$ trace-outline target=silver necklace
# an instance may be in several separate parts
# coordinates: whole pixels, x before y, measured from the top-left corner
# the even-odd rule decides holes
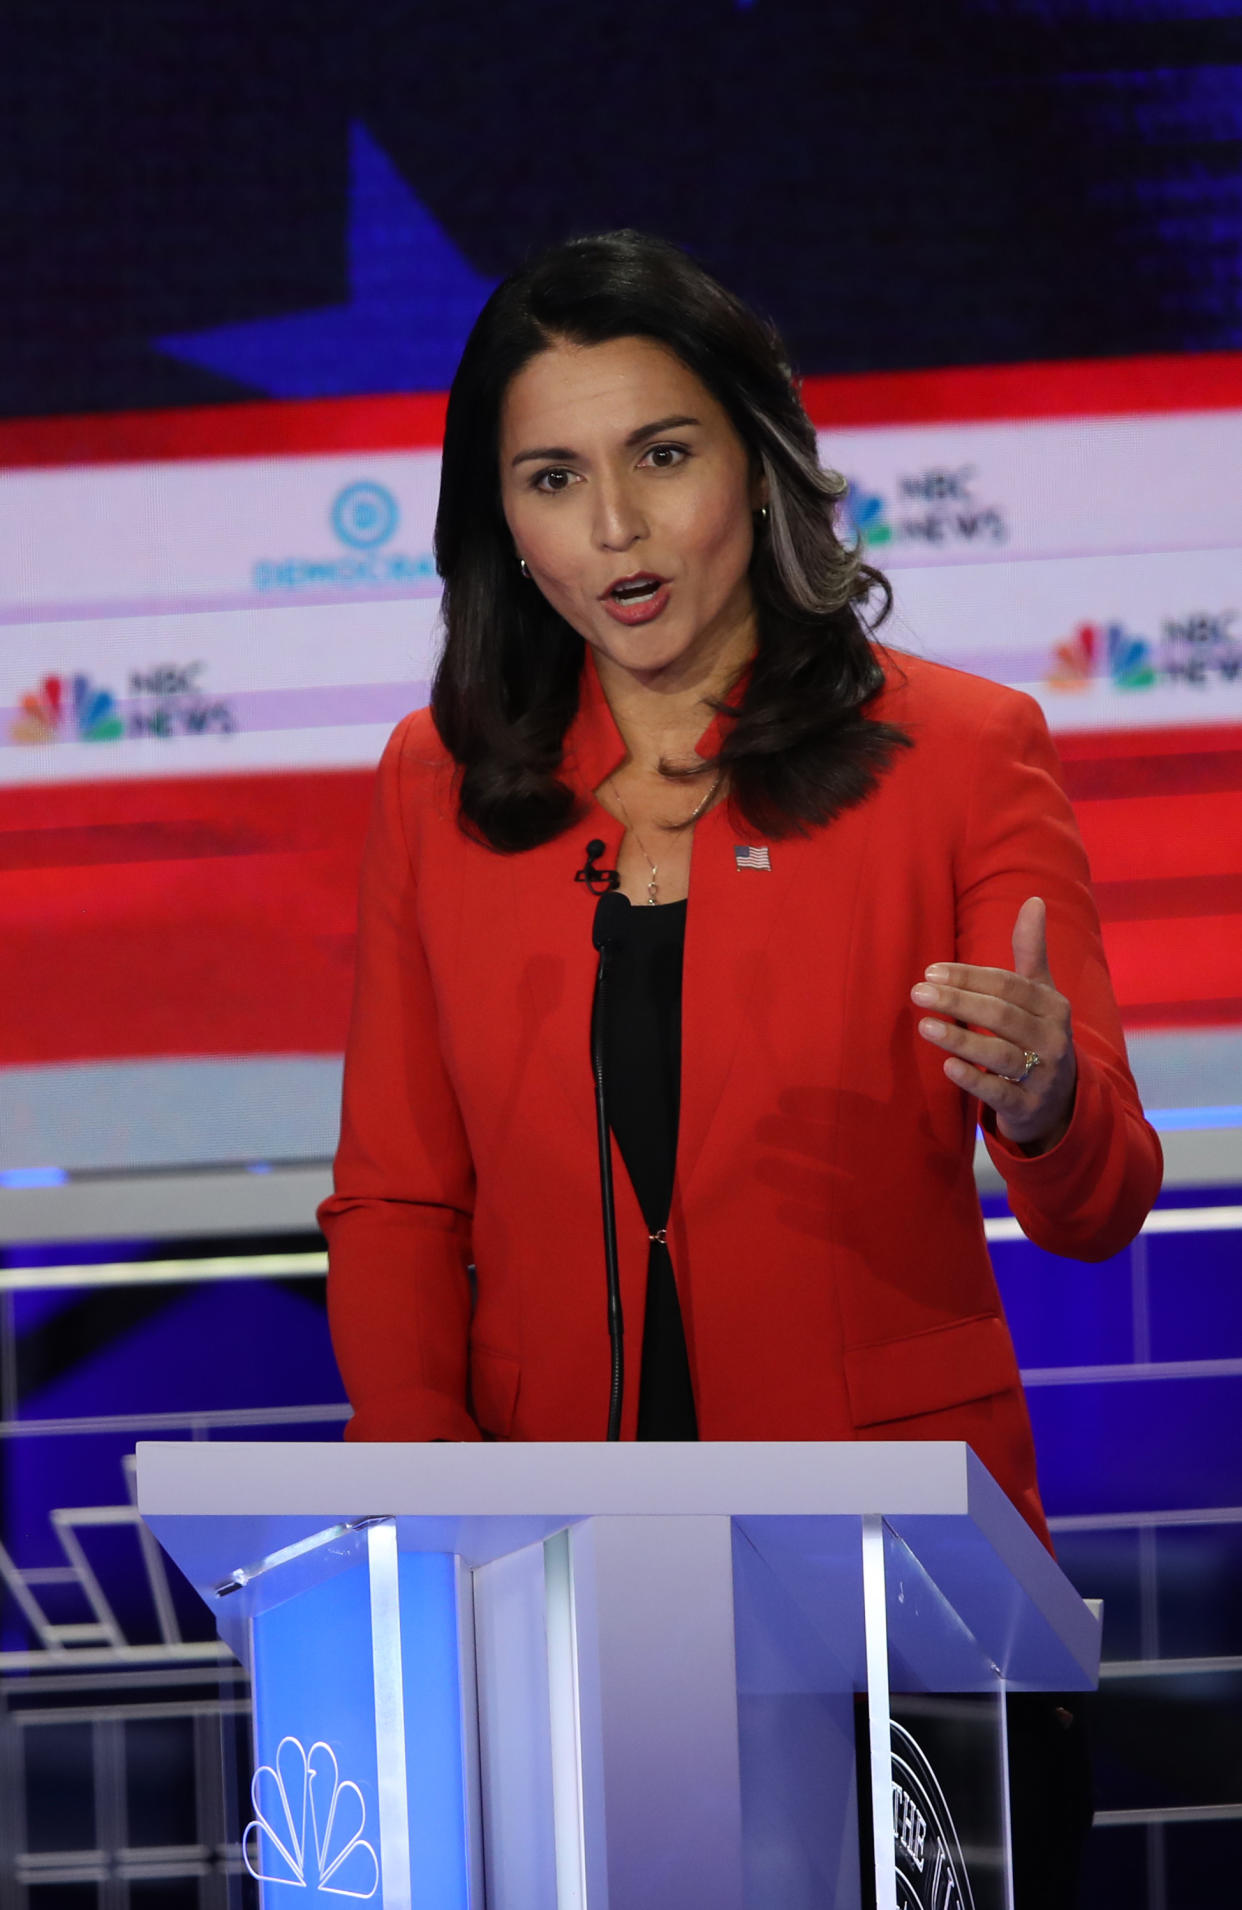
[[[652,859],[632,819],[616,785],[615,778],[609,778],[609,784],[627,827],[633,835],[641,853],[648,862],[650,873],[647,889],[647,906],[658,906],[658,866]],[[682,826],[687,827],[698,819],[717,792],[721,784],[722,774],[718,773],[710,787]]]

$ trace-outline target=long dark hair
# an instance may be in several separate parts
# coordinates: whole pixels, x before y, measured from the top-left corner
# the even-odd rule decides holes
[[[757,654],[741,701],[719,705],[729,716],[719,757],[705,768],[726,774],[731,804],[759,834],[774,838],[824,823],[871,792],[904,732],[863,714],[884,676],[871,633],[892,606],[889,586],[835,531],[834,508],[846,489],[843,479],[820,468],[815,437],[776,334],[677,247],[638,232],[620,231],[559,244],[498,286],[471,330],[448,403],[435,548],[444,587],[445,643],[432,686],[431,707],[439,735],[459,766],[459,814],[463,827],[501,852],[521,851],[556,837],[576,820],[580,800],[560,774],[564,736],[577,708],[584,640],[521,575],[500,500],[499,423],[507,386],[528,361],[560,340],[591,346],[631,335],[653,339],[672,350],[722,405],[767,483],[768,516],[756,539],[750,574],[758,628]]]

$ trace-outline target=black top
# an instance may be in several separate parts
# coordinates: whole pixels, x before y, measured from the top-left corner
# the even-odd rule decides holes
[[[667,1223],[674,1179],[679,1117],[682,973],[686,902],[653,907],[642,904],[631,909],[627,938],[610,958],[604,1029],[608,1116],[650,1234],[663,1230]],[[637,1435],[639,1439],[693,1440],[698,1438],[696,1413],[674,1270],[666,1243],[650,1242]]]

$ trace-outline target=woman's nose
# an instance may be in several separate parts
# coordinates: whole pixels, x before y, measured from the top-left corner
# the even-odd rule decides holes
[[[646,522],[638,501],[624,483],[605,480],[597,485],[595,495],[595,516],[594,531],[597,544],[602,548],[623,551],[647,534]]]

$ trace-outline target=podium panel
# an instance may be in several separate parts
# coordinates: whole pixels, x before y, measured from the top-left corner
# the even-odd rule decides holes
[[[463,1676],[457,1567],[449,1555],[398,1553],[394,1521],[380,1520],[328,1531],[243,1571],[243,1581],[214,1595],[240,1602],[230,1618],[253,1678],[254,1760],[249,1817],[241,1833],[242,1863],[260,1886],[264,1906],[306,1904],[306,1894],[373,1902],[401,1910],[466,1910],[470,1902],[468,1816],[476,1769],[468,1751],[474,1728],[470,1675]]]
[[[294,1892],[333,1890],[363,1900],[380,1899],[381,1866],[388,1881],[409,1867],[405,1819],[393,1793],[404,1771],[404,1735],[383,1694],[389,1693],[393,1648],[400,1641],[383,1593],[395,1593],[395,1548],[389,1560],[366,1532],[349,1548],[353,1561],[251,1618],[256,1767],[251,1789],[252,1817],[242,1833],[242,1858],[250,1874],[262,1882],[264,1903],[292,1903]],[[337,1641],[331,1653],[322,1648],[326,1639]]]
[[[242,1855],[267,1907],[351,1898],[413,1910],[682,1910],[691,1903],[736,1910],[1011,1910],[1003,1704],[1006,1689],[1086,1689],[1098,1675],[1099,1623],[970,1451],[962,1445],[254,1446],[196,1443],[139,1446],[139,1510],[205,1599],[255,1682],[255,1775]]]

